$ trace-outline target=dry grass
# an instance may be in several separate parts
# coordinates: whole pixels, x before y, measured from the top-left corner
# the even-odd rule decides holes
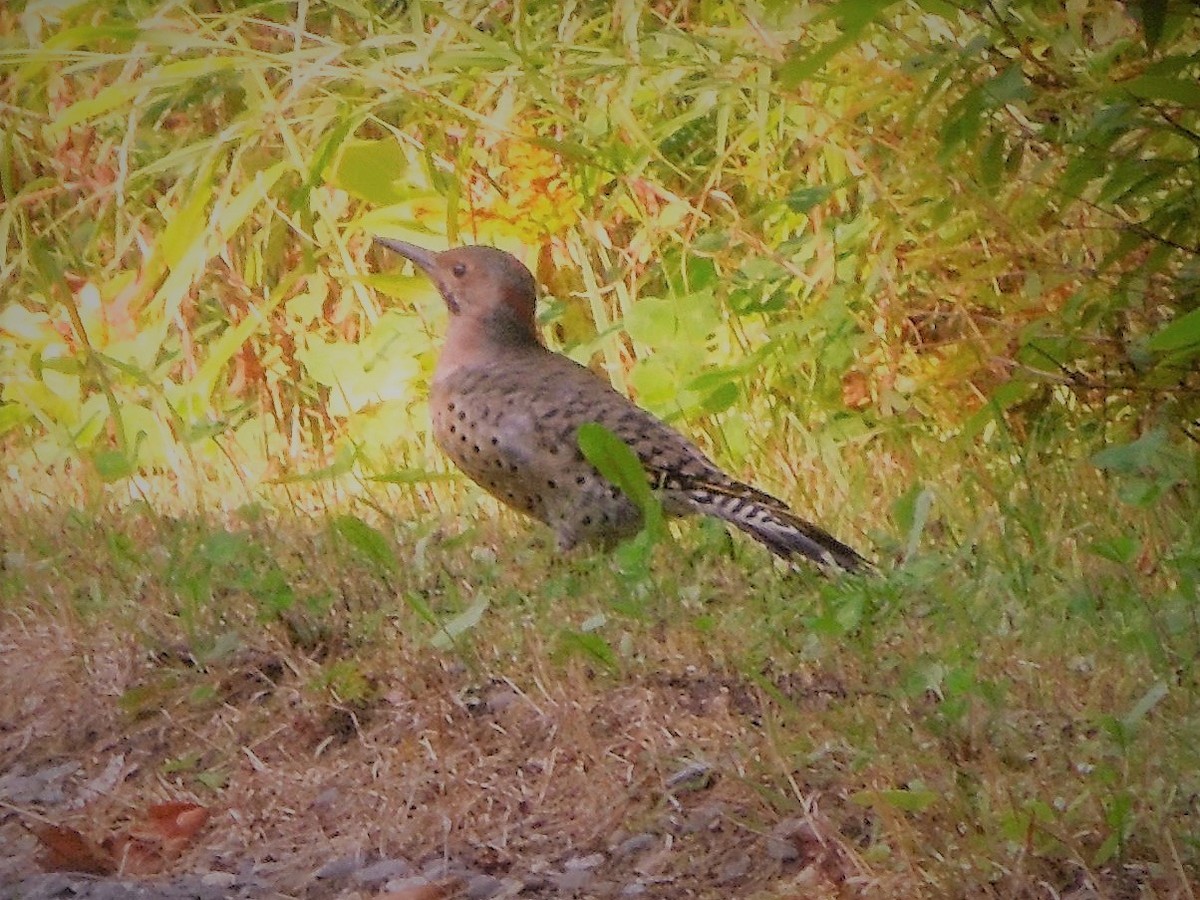
[[[217,813],[181,869],[255,869],[296,896],[334,896],[334,887],[311,874],[341,855],[442,859],[556,896],[568,860],[605,854],[586,891],[601,897],[639,879],[654,896],[1049,896],[1190,896],[1197,839],[1186,823],[1196,801],[1195,674],[1181,654],[1194,631],[1152,645],[1162,620],[1136,618],[1144,602],[1114,573],[1046,571],[1033,560],[948,564],[929,556],[877,581],[831,581],[779,571],[757,550],[708,529],[689,529],[675,550],[658,552],[648,580],[624,578],[604,558],[553,559],[540,533],[503,517],[473,526],[397,514],[383,529],[398,565],[382,568],[345,543],[315,510],[332,505],[314,492],[285,512],[259,508],[174,518],[139,504],[9,510],[4,549],[0,766],[32,773],[69,760],[81,764],[62,802],[9,803],[0,828],[13,854],[0,878],[30,870],[34,846],[24,827],[41,816],[101,835],[160,800],[194,797]],[[430,646],[442,624],[485,595],[491,607],[444,650]],[[270,606],[269,572],[277,572],[293,592],[279,608]],[[40,494],[71,497],[66,482]],[[1083,595],[1108,608],[1088,612]]]

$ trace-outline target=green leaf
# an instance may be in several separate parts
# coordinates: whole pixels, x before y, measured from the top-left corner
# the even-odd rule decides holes
[[[202,785],[215,793],[222,792],[229,779],[228,773],[220,770],[207,770],[196,775],[196,780]]]
[[[980,181],[986,187],[993,190],[1000,185],[1004,167],[1006,136],[1002,131],[997,131],[986,144],[980,156]]]
[[[1111,539],[1092,543],[1088,548],[1091,553],[1121,565],[1129,565],[1134,559],[1140,549],[1140,542],[1128,535],[1124,535]]]
[[[956,19],[960,13],[960,9],[947,0],[917,0],[917,5],[926,11],[952,21]]]
[[[644,468],[633,450],[618,437],[599,423],[592,422],[581,425],[577,432],[577,442],[585,457],[599,471],[602,476],[621,489],[639,508],[643,514],[645,530],[657,538],[665,528],[661,506],[653,493]]]
[[[22,405],[18,403],[5,403],[0,406],[0,436],[32,418],[32,414]]]
[[[854,43],[866,27],[874,21],[882,11],[893,4],[896,0],[843,0],[822,10],[816,21],[835,19],[843,32],[838,37],[809,53],[798,55],[789,60],[779,69],[778,80],[785,87],[793,87],[813,75],[840,52]]]
[[[1140,7],[1143,36],[1148,51],[1153,52],[1161,39],[1167,14],[1168,0],[1141,0]]]
[[[394,139],[383,140],[359,140],[347,142],[343,147],[335,167],[329,176],[330,183],[376,206],[386,206],[401,203],[409,194],[396,183],[406,173],[407,159],[401,146]]]
[[[372,476],[368,480],[386,483],[406,485],[417,484],[423,484],[456,480],[460,477],[455,473],[413,468],[390,471],[377,476]]]
[[[131,476],[136,470],[136,461],[119,450],[107,450],[93,454],[92,460],[97,472],[104,482],[112,482]]]
[[[335,532],[359,552],[363,557],[382,571],[392,573],[397,569],[398,564],[391,546],[381,532],[356,516],[350,515],[342,515],[334,519],[332,525]]]
[[[645,297],[639,299],[628,311],[623,322],[624,328],[631,338],[652,347],[660,347],[674,340],[679,325],[675,313],[675,305],[670,299],[659,297]]]
[[[702,410],[709,414],[716,414],[724,411],[734,406],[738,401],[740,394],[737,384],[731,380],[722,383],[705,395],[701,403]]]
[[[1026,83],[1020,63],[1014,63],[984,85],[984,94],[992,107],[999,107],[1017,100],[1024,99],[1030,96],[1030,91]]]
[[[1122,719],[1122,724],[1126,730],[1131,732],[1145,716],[1169,694],[1169,685],[1162,680],[1153,684]]]
[[[619,660],[609,643],[595,631],[584,632],[569,630],[563,632],[560,639],[564,649],[568,651],[582,652],[585,656],[599,663],[609,670],[615,670],[619,668]]]
[[[933,791],[922,789],[906,790],[900,789],[858,791],[850,795],[851,801],[859,805],[873,807],[885,806],[905,812],[918,813],[928,808],[938,799],[938,795]]]
[[[1167,443],[1166,430],[1156,427],[1131,443],[1110,447],[1096,453],[1091,458],[1092,464],[1101,469],[1119,474],[1132,475],[1155,471],[1161,454]]]
[[[1177,79],[1154,75],[1143,75],[1124,84],[1125,89],[1134,96],[1145,99],[1164,100],[1200,110],[1200,84],[1193,80]]]
[[[1159,352],[1169,352],[1189,348],[1200,349],[1200,307],[1175,319],[1150,338],[1147,345],[1150,349]]]
[[[934,497],[932,492],[918,481],[892,504],[892,515],[900,529],[907,532],[906,547],[904,557],[905,562],[912,558],[916,551],[925,528]]]
[[[813,208],[828,199],[834,193],[834,187],[825,185],[814,185],[791,192],[785,199],[785,203],[792,212],[806,214]]]
[[[430,645],[441,650],[450,650],[461,635],[477,626],[490,604],[489,599],[481,595],[474,603],[458,614],[439,624],[437,633],[430,638]]]

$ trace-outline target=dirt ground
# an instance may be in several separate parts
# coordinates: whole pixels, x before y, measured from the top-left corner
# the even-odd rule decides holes
[[[204,681],[187,655],[151,654],[128,639],[8,616],[0,632],[0,896],[151,897],[468,897],[818,897],[913,894],[870,867],[856,851],[872,823],[831,784],[809,784],[790,772],[791,796],[779,796],[777,770],[760,690],[720,673],[681,670],[619,683],[580,666],[523,684],[480,678],[445,655],[398,659],[389,684],[375,686],[373,702],[348,705],[316,703],[295,663],[266,651],[239,651],[208,677],[215,694],[200,701],[185,686]],[[151,804],[182,800],[204,805],[212,816],[183,852],[152,877],[42,874],[34,828],[47,823],[73,828],[97,842],[129,825]],[[836,701],[836,686],[794,682],[792,700],[817,706]]]

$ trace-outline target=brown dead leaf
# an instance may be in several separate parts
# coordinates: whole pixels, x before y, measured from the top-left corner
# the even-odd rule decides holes
[[[132,826],[128,831],[113,835],[104,841],[103,847],[116,861],[120,871],[125,874],[144,875],[155,874],[161,871],[172,861],[180,856],[209,818],[210,812],[207,808],[190,802],[175,801],[154,805],[147,809],[145,820]]]
[[[375,900],[446,900],[460,884],[459,879],[449,879],[440,882],[413,886],[379,895]]]
[[[146,810],[149,823],[156,835],[168,842],[182,841],[186,843],[192,839],[206,823],[210,815],[210,809],[194,803],[179,801],[174,801],[153,805]]]
[[[871,392],[869,383],[865,374],[857,371],[849,371],[842,378],[842,403],[850,409],[861,410],[869,406],[871,402]]]
[[[115,859],[119,873],[126,875],[143,876],[157,874],[164,868],[165,860],[161,843],[151,839],[141,838],[125,832],[107,837],[103,844],[104,849]]]
[[[47,872],[80,872],[99,875],[113,874],[117,869],[114,858],[102,848],[76,830],[64,826],[40,825],[31,829],[44,850],[37,858],[38,864]]]

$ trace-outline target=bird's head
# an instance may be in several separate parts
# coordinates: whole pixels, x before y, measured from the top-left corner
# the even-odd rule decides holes
[[[482,327],[489,336],[502,340],[539,342],[535,321],[536,287],[532,274],[521,262],[507,252],[487,246],[465,246],[437,252],[397,239],[376,237],[375,242],[405,257],[426,273],[438,288],[450,313],[452,329],[457,321]]]

